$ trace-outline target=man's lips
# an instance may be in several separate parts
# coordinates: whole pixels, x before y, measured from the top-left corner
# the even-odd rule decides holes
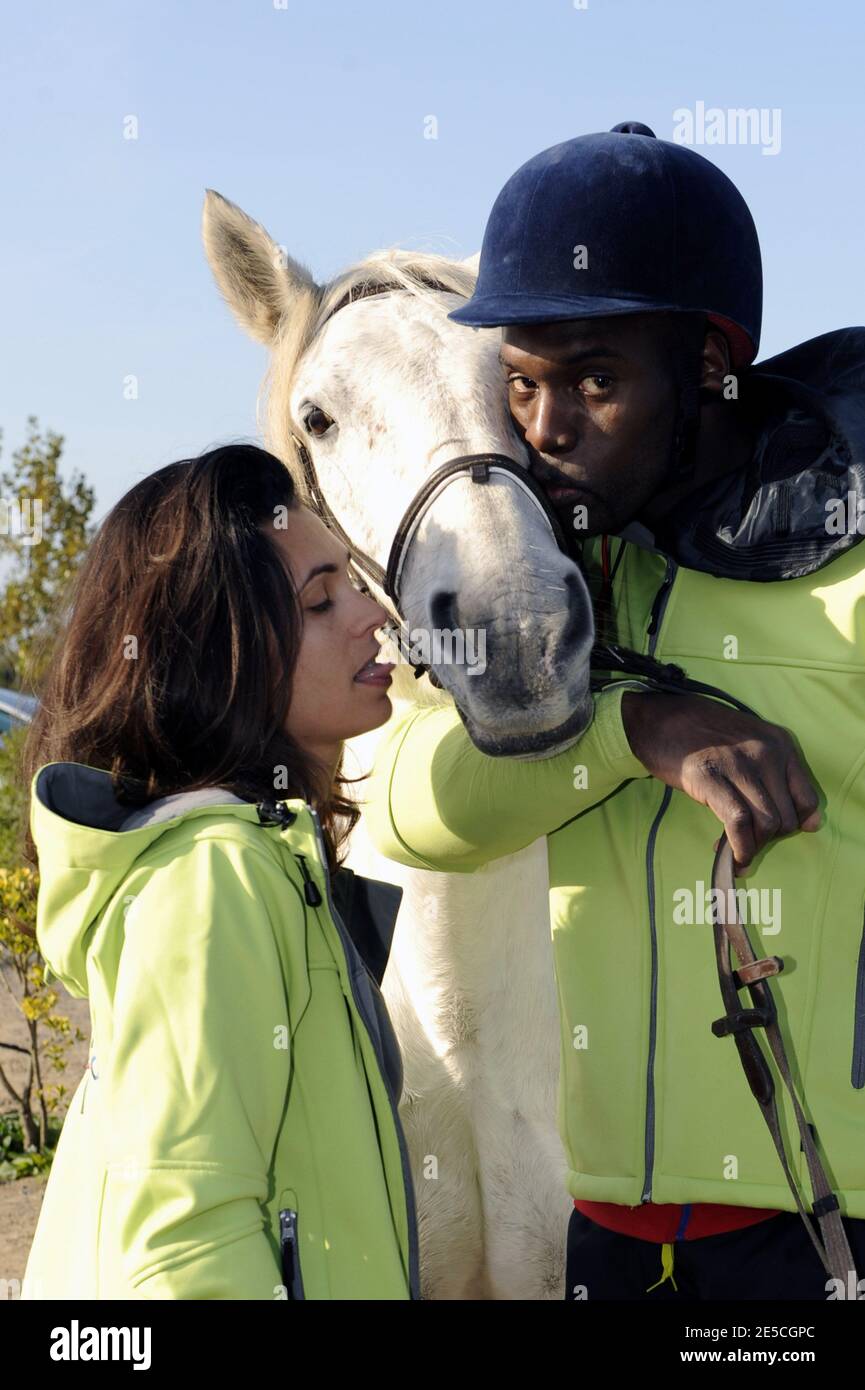
[[[553,504],[562,505],[578,501],[591,504],[598,500],[594,494],[585,488],[575,484],[555,484],[542,484],[546,496]]]
[[[570,485],[566,486],[555,485],[545,488],[546,495],[549,499],[554,501],[567,499],[571,497],[580,495],[582,490],[576,487]]]

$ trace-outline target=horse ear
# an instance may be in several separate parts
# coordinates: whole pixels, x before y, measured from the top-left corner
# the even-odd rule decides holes
[[[472,255],[463,259],[462,263],[465,267],[473,272],[477,276],[479,269],[480,257],[481,253],[478,251]]]
[[[290,311],[300,295],[318,289],[308,268],[292,259],[284,248],[273,241],[264,228],[250,218],[238,207],[209,188],[205,196],[202,221],[202,233],[206,255],[219,289],[239,323],[253,338],[269,347],[272,343],[281,318]]]

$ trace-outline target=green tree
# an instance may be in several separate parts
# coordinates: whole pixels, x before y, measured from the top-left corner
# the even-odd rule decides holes
[[[6,1163],[0,1162],[0,1181],[22,1177],[45,1166],[57,1128],[52,1129],[49,1119],[69,1093],[64,1084],[47,1082],[44,1073],[45,1064],[61,1075],[67,1066],[67,1054],[73,1043],[84,1039],[79,1028],[72,1029],[69,1018],[54,1011],[59,999],[58,991],[45,981],[45,968],[35,940],[38,874],[30,867],[12,869],[0,868],[0,984],[9,994],[25,1022],[27,1041],[25,1047],[0,1038],[0,1098],[5,1094],[14,1104],[19,1118],[18,1125],[3,1124],[0,1116],[0,1139],[4,1146]],[[29,1059],[23,1084],[16,1088],[2,1065],[2,1051],[23,1053]]]
[[[38,876],[33,866],[23,864],[23,839],[30,795],[18,772],[25,730],[9,732],[0,743],[0,988],[8,992],[24,1021],[26,1044],[0,1037],[0,1102],[8,1096],[18,1113],[0,1116],[0,1182],[38,1170],[48,1163],[58,1124],[53,1116],[68,1092],[66,1086],[46,1081],[46,1068],[62,1074],[70,1045],[83,1037],[56,1008],[60,993],[46,982],[35,935]],[[64,438],[50,431],[42,435],[36,417],[29,417],[27,443],[12,456],[11,467],[0,472],[0,683],[37,693],[52,639],[62,618],[65,595],[90,541],[94,493],[80,473],[64,479],[59,472]],[[27,1056],[27,1072],[19,1087],[13,1084],[2,1062],[12,1052]]]
[[[91,536],[90,519],[96,496],[80,472],[65,480],[59,471],[64,439],[50,430],[42,435],[36,417],[28,417],[29,434],[26,443],[13,454],[11,468],[0,472],[0,566],[7,572],[0,607],[0,667],[13,685],[38,690],[48,648],[60,617],[64,593],[81,560]]]
[[[21,861],[25,828],[28,811],[29,789],[24,784],[20,771],[23,748],[27,730],[23,726],[6,733],[0,743],[0,870]]]

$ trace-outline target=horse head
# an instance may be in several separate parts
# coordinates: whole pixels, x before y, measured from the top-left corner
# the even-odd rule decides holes
[[[314,506],[309,467],[335,521],[383,571],[401,521],[427,480],[449,460],[469,455],[500,455],[517,467],[490,473],[479,487],[468,470],[454,475],[426,503],[401,557],[399,614],[403,627],[391,695],[430,702],[452,697],[475,746],[490,755],[545,756],[572,743],[590,721],[589,663],[594,633],[590,598],[577,562],[559,544],[543,508],[515,475],[528,472],[528,456],[508,411],[504,374],[498,359],[501,330],[461,328],[446,316],[473,291],[477,257],[461,261],[430,253],[390,249],[376,252],[324,284],[235,205],[208,191],[202,220],[206,253],[219,288],[241,326],[271,352],[262,394],[265,444],[291,469],[303,501]],[[408,646],[432,670],[439,693],[399,658]],[[387,606],[380,582],[370,586]]]

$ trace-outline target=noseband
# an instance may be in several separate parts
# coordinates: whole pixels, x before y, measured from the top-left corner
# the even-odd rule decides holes
[[[561,525],[540,486],[527,469],[507,456],[493,452],[470,454],[455,456],[435,469],[424,481],[409,503],[397,527],[384,568],[356,544],[346,533],[334,515],[321,489],[310,454],[303,442],[295,437],[305,482],[317,512],[323,522],[345,545],[358,568],[377,584],[394,606],[391,616],[396,629],[402,626],[400,617],[402,576],[408,549],[426,513],[447,487],[459,478],[466,477],[475,484],[486,484],[494,474],[509,477],[539,510],[550,528],[559,549],[568,555],[567,543]],[[430,668],[416,660],[411,660],[417,679]]]

